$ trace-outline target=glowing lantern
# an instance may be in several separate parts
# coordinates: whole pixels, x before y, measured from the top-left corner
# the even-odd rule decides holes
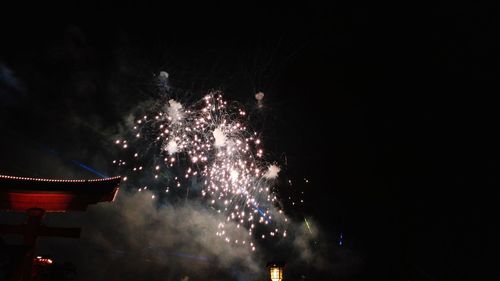
[[[278,262],[271,262],[267,264],[267,266],[268,270],[270,279],[273,281],[282,281],[283,279],[283,273],[284,263]]]

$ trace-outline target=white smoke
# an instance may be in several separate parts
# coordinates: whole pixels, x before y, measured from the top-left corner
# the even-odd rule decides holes
[[[128,280],[178,280],[229,279],[221,277],[227,269],[235,266],[246,272],[258,272],[264,269],[259,263],[257,254],[240,244],[245,240],[247,244],[255,242],[243,228],[238,228],[234,222],[224,223],[225,236],[230,237],[229,241],[216,235],[222,215],[212,211],[195,202],[161,208],[157,208],[155,200],[152,200],[152,193],[146,191],[134,194],[120,193],[115,203],[96,206],[89,209],[92,223],[86,227],[82,239],[89,245],[82,252],[93,259],[85,262],[82,274],[87,275],[85,280],[117,280],[112,278],[118,271]],[[106,264],[108,269],[97,272],[99,265]],[[175,278],[167,278],[162,274],[167,274]],[[234,239],[240,239],[237,245]]]
[[[263,92],[259,92],[255,94],[255,99],[257,100],[257,104],[258,108],[261,108],[263,105],[263,101],[262,101],[264,97],[265,96]]]
[[[172,99],[169,100],[169,105],[167,108],[167,115],[172,119],[170,120],[174,123],[181,121],[183,118],[183,112],[182,108],[183,108],[182,104]]]
[[[264,93],[263,92],[259,92],[255,94],[255,97],[257,101],[261,101],[264,97]]]
[[[215,141],[214,145],[219,148],[220,147],[222,147],[226,145],[227,138],[220,126],[213,131],[213,135],[215,139]]]
[[[78,240],[68,239],[42,239],[40,251],[51,253],[55,249],[61,260],[73,262],[77,267],[79,280],[117,280],[116,276],[125,281],[139,280],[156,281],[193,280],[265,280],[265,261],[276,259],[284,259],[290,267],[299,270],[317,270],[323,272],[334,271],[335,275],[347,275],[362,270],[363,262],[355,253],[346,248],[336,248],[333,252],[327,237],[323,236],[317,224],[312,218],[308,218],[309,226],[304,222],[291,221],[287,230],[287,239],[273,245],[258,248],[257,252],[250,252],[247,247],[242,246],[242,241],[255,244],[256,240],[243,228],[233,222],[224,223],[225,234],[218,236],[220,222],[224,216],[196,201],[187,201],[183,204],[169,204],[159,207],[149,191],[131,193],[121,192],[114,203],[103,203],[90,207],[86,213],[50,214],[48,224],[55,225],[70,225],[76,221],[83,227],[82,237]],[[331,261],[332,254],[336,262]],[[225,236],[232,239],[226,241]]]
[[[280,171],[281,170],[280,167],[274,164],[273,164],[269,166],[267,171],[265,172],[263,176],[267,179],[275,179]]]
[[[163,71],[161,71],[159,75],[160,79],[166,80],[167,78],[168,80],[169,74],[167,72]]]

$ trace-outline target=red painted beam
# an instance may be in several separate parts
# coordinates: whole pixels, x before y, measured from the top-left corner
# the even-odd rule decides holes
[[[91,204],[113,201],[118,191],[120,179],[119,177],[105,179],[85,180],[62,180],[46,179],[28,178],[5,176],[0,175],[0,210],[22,212],[36,208],[49,212],[80,211],[84,211]]]

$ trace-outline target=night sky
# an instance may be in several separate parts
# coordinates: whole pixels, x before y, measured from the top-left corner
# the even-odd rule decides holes
[[[265,106],[253,119],[262,130],[266,149],[272,158],[287,161],[286,176],[298,182],[307,177],[311,184],[303,185],[305,205],[293,209],[293,215],[311,217],[324,232],[324,246],[333,251],[349,251],[349,255],[328,254],[333,264],[345,264],[344,258],[362,261],[351,268],[323,270],[320,276],[327,280],[477,280],[490,276],[496,263],[487,257],[499,252],[497,219],[486,219],[498,209],[492,189],[498,185],[498,104],[494,98],[498,93],[498,15],[487,9],[435,5],[424,10],[401,6],[399,12],[378,3],[360,7],[338,4],[327,6],[289,4],[276,7],[264,5],[210,4],[171,5],[68,7],[62,13],[29,13],[3,20],[0,50],[0,174],[40,177],[96,177],[73,164],[71,160],[81,161],[110,176],[117,175],[108,163],[112,160],[111,138],[133,105],[156,96],[154,78],[162,71],[169,72],[171,86],[190,92],[184,99],[196,99],[213,89],[222,90],[227,98],[238,101],[249,108],[255,107],[254,93],[265,92]],[[331,246],[338,244],[340,232],[343,236],[343,247]]]

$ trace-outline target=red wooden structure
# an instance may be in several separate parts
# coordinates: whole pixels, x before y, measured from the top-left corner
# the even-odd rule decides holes
[[[15,271],[12,280],[19,281],[32,280],[32,273],[36,242],[37,236],[49,236],[79,238],[81,229],[75,228],[49,227],[42,224],[42,219],[45,212],[85,211],[89,205],[101,202],[113,201],[119,188],[120,177],[86,180],[69,180],[47,179],[17,177],[0,175],[0,211],[24,212],[29,216],[25,225],[0,225],[0,234],[19,234],[24,236],[24,250],[23,261]]]

